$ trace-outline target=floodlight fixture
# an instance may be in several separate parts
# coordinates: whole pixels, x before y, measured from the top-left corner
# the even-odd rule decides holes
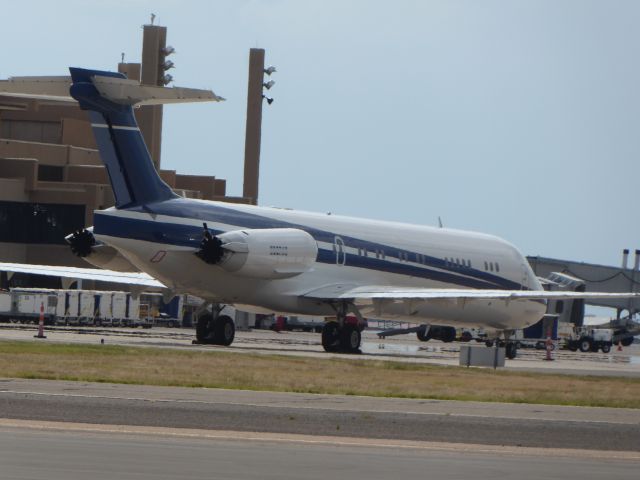
[[[162,48],[161,51],[164,55],[170,55],[174,53],[175,53],[175,48],[172,46],[169,45]]]

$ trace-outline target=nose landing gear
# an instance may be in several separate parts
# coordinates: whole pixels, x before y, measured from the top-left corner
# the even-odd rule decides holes
[[[516,358],[519,345],[519,342],[512,340],[507,339],[507,340],[498,339],[494,340],[489,339],[485,343],[486,347],[492,348],[496,342],[498,347],[505,347],[505,354],[506,358],[512,360]],[[509,335],[505,333],[505,337],[509,338]]]

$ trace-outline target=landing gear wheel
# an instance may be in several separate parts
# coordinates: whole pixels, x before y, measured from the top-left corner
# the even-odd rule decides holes
[[[418,330],[416,333],[418,340],[424,342],[428,341],[431,337],[431,331],[429,328],[428,332],[426,326],[425,328]]]
[[[517,355],[517,344],[512,342],[508,342],[505,347],[505,354],[508,359],[515,359]]]
[[[213,343],[215,344],[227,346],[231,345],[234,339],[235,335],[235,326],[233,320],[228,316],[225,315],[218,317],[214,323],[213,332]]]
[[[441,327],[440,332],[440,339],[442,342],[447,343],[453,342],[456,338],[456,332],[455,328],[451,327]]]
[[[201,315],[198,318],[196,326],[196,343],[210,343],[207,341],[210,334],[210,325],[213,321],[213,315],[208,313]]]
[[[339,334],[339,338],[340,350],[346,353],[360,353],[361,335],[359,329],[354,326],[350,325],[345,325]]]
[[[213,314],[207,313],[199,317],[196,326],[196,341],[193,343],[221,345],[228,346],[232,344],[235,336],[235,326],[233,321],[229,316],[223,315],[214,320]]]
[[[339,329],[337,323],[333,322],[328,322],[323,326],[322,333],[322,345],[325,351],[330,352],[337,352],[339,348]]]

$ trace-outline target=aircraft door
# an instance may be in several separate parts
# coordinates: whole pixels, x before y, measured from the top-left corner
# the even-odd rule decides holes
[[[521,290],[524,290],[528,289],[529,283],[529,270],[526,265],[523,261],[521,264],[522,277],[521,284]]]
[[[336,256],[336,265],[346,265],[346,260],[345,243],[343,239],[338,236],[334,236],[334,244],[333,248]]]

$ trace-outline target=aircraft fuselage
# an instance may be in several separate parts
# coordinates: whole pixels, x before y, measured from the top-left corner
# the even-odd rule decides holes
[[[363,286],[373,285],[401,287],[509,290],[538,290],[542,289],[525,258],[513,245],[495,236],[471,232],[273,208],[176,198],[135,208],[95,211],[94,235],[97,239],[114,247],[134,265],[161,281],[175,292],[189,292],[214,302],[236,304],[257,312],[277,312],[302,315],[333,315],[336,311],[327,303],[311,298],[304,298],[304,294],[330,285]],[[214,235],[246,229],[296,229],[309,233],[317,244],[317,256],[311,270],[285,278],[259,278],[226,272],[221,266],[207,264],[195,255],[203,238],[203,222]],[[514,329],[535,323],[542,318],[546,307],[544,301],[457,300],[448,299],[418,303],[414,306],[399,302],[360,306],[362,315],[382,319],[397,319],[414,323],[437,322],[457,326],[480,326],[498,329]]]

